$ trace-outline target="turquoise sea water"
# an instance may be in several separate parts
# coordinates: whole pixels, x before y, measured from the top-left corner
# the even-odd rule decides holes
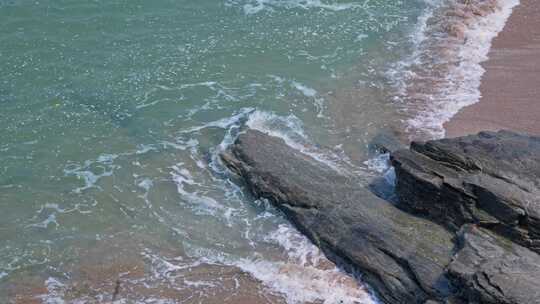
[[[371,303],[367,293],[358,286],[353,289],[340,271],[330,267],[320,267],[322,256],[271,207],[250,197],[230,181],[217,156],[243,127],[250,126],[285,138],[292,145],[337,166],[349,167],[368,180],[377,173],[367,161],[370,157],[366,147],[370,138],[386,126],[400,126],[405,114],[395,102],[394,81],[387,72],[415,48],[413,36],[422,18],[435,1],[407,0],[260,0],[50,1],[0,0],[0,303],[102,303],[113,299],[120,303],[292,303],[318,302],[331,303]]]

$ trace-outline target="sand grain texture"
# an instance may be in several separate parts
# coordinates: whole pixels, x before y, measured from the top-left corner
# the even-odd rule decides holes
[[[453,137],[476,133],[483,130],[493,130],[506,129],[540,135],[540,2],[536,0],[521,0],[520,4],[515,8],[504,29],[494,41],[489,54],[489,60],[482,65],[487,70],[483,77],[480,89],[482,96],[479,103],[464,108],[445,125],[448,137]]]

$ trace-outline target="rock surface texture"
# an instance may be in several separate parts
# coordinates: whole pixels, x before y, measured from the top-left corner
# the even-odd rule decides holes
[[[506,172],[500,159],[500,166],[492,168],[488,177],[472,178],[482,181],[485,190],[487,181],[500,178],[514,189],[520,189],[519,197],[512,196],[499,187],[497,194],[512,202],[512,210],[519,215],[507,214],[496,208],[478,207],[478,215],[465,212],[479,195],[484,199],[482,206],[493,199],[485,192],[466,192],[468,196],[462,199],[454,185],[459,184],[460,173],[451,173],[463,164],[468,171],[489,169],[489,150],[478,165],[468,158],[461,158],[448,152],[432,158],[414,150],[409,153],[405,150],[396,151],[393,160],[401,168],[397,178],[403,178],[408,167],[420,170],[425,163],[437,165],[437,173],[432,176],[424,171],[415,171],[407,176],[406,182],[398,180],[398,187],[402,192],[404,187],[429,187],[424,193],[421,189],[399,193],[407,197],[405,211],[378,197],[362,186],[354,176],[330,167],[286,145],[284,141],[257,131],[246,130],[222,156],[223,163],[241,178],[254,196],[267,199],[280,209],[294,224],[332,259],[350,266],[363,273],[363,279],[374,288],[383,303],[456,303],[540,303],[540,299],[533,285],[539,282],[540,255],[510,241],[507,237],[517,238],[520,244],[532,245],[537,230],[531,229],[529,215],[535,214],[532,204],[520,205],[519,198],[531,199],[539,181],[519,171],[514,164],[504,163],[513,170]],[[452,178],[451,190],[456,192],[442,202],[430,198],[434,193],[443,197],[439,171]],[[515,142],[522,150],[496,148],[506,157],[509,153],[516,157],[529,151],[524,142]],[[476,138],[510,137],[518,135],[489,133],[480,135]],[[452,212],[444,212],[444,202],[451,202]],[[412,198],[417,193],[430,201],[422,202]],[[482,229],[465,223],[489,223]],[[520,164],[536,173],[532,162]],[[427,178],[428,182],[412,180],[417,175]],[[416,153],[423,162],[419,165],[414,164]],[[438,149],[425,149],[434,155],[438,155]],[[504,238],[491,231],[503,232]],[[440,225],[430,220],[435,218]],[[475,141],[473,137],[464,140]]]
[[[363,272],[365,280],[378,290],[381,297],[388,303],[422,303],[429,298],[444,297],[448,292],[448,282],[444,274],[444,268],[450,261],[453,248],[452,234],[441,227],[427,220],[409,215],[360,186],[356,180],[287,146],[282,140],[256,131],[250,130],[240,136],[230,150],[222,156],[228,167],[242,177],[250,190],[255,196],[268,199],[286,214],[291,221],[330,257],[338,258],[355,266]],[[420,235],[418,231],[427,232]]]
[[[458,230],[463,224],[471,223],[480,225],[507,237],[532,250],[540,253],[540,138],[522,135],[506,131],[498,132],[482,132],[477,135],[411,144],[411,149],[398,151],[392,154],[392,163],[396,171],[397,180],[396,191],[403,207],[415,213],[421,214],[454,230]]]
[[[539,255],[504,238],[490,233],[487,230],[470,225],[464,225],[459,234],[459,250],[448,268],[449,275],[456,286],[459,293],[469,303],[540,303],[540,272]]]

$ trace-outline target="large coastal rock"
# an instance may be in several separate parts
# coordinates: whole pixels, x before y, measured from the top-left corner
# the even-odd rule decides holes
[[[446,276],[445,268],[450,262],[454,251],[453,235],[442,227],[428,220],[408,214],[392,204],[377,197],[359,184],[355,178],[332,168],[288,146],[280,139],[253,130],[249,130],[239,136],[235,143],[222,157],[226,165],[243,179],[254,196],[268,199],[286,214],[291,221],[332,259],[351,265],[362,272],[364,280],[372,286],[385,303],[399,304],[424,303],[429,300],[441,300],[448,297],[453,291]]]
[[[413,142],[410,150],[400,150],[393,153],[391,159],[397,175],[396,191],[402,207],[414,213],[423,215],[456,231],[464,224],[473,223],[492,230],[518,243],[540,253],[540,138],[523,135],[507,131],[498,132],[482,132],[477,135],[419,143]]]
[[[284,212],[290,220],[334,261],[343,262],[362,272],[364,280],[371,285],[384,303],[395,304],[540,304],[540,256],[537,252],[538,229],[539,139],[508,132],[484,133],[474,136],[413,144],[411,150],[394,151],[392,159],[397,171],[397,190],[401,199],[400,208],[374,195],[360,184],[354,176],[324,164],[286,145],[282,140],[257,131],[246,130],[222,156],[224,163],[243,180],[254,196],[267,199]],[[426,217],[443,224],[436,224]]]

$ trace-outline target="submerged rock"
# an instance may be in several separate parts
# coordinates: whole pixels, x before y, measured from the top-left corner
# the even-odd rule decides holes
[[[442,299],[450,295],[452,290],[445,273],[445,267],[450,263],[454,248],[453,235],[442,227],[427,220],[408,214],[376,196],[360,185],[354,177],[338,171],[286,145],[284,141],[257,131],[249,130],[238,138],[226,153],[222,154],[222,159],[228,167],[242,178],[253,195],[267,199],[283,211],[292,222],[331,258],[351,265],[362,272],[364,280],[376,290],[380,298],[387,303],[423,303],[429,299]]]
[[[423,215],[456,231],[464,224],[471,223],[483,226],[535,251],[540,253],[540,138],[523,135],[507,131],[498,132],[482,132],[477,135],[432,141],[424,143],[412,142],[410,150],[401,150],[392,154],[391,160],[397,176],[396,191],[402,207],[414,213]]]
[[[406,148],[405,142],[408,142],[404,139],[404,135],[400,133],[396,130],[392,128],[384,128],[377,133],[369,142],[368,146],[373,152],[384,153],[390,153]]]

